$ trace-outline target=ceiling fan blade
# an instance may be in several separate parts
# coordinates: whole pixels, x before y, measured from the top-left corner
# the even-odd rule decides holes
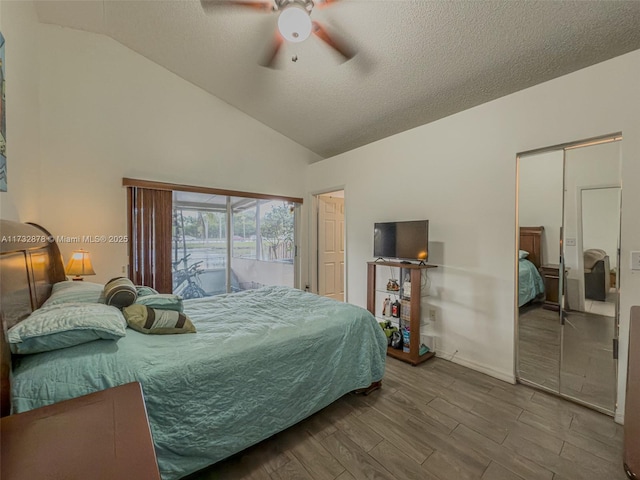
[[[283,37],[281,36],[279,32],[276,32],[274,39],[270,48],[267,55],[265,55],[264,60],[259,64],[265,67],[274,68],[275,63],[277,55],[284,41]]]
[[[273,2],[269,1],[254,1],[232,0],[201,0],[201,5],[205,11],[210,11],[218,7],[238,7],[249,8],[269,13],[275,10],[275,6]]]
[[[339,42],[332,38],[326,30],[322,25],[315,21],[311,24],[313,25],[312,33],[323,41],[337,52],[343,57],[344,57],[345,61],[351,59],[355,54],[355,52],[345,44],[343,42]]]
[[[314,0],[314,8],[322,9],[323,8],[330,6],[335,3],[339,2],[341,0]]]

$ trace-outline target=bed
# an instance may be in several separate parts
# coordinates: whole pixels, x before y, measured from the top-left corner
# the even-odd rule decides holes
[[[378,385],[385,371],[386,337],[371,314],[362,308],[285,287],[272,287],[215,297],[185,301],[185,311],[197,329],[197,333],[181,335],[147,335],[128,329],[126,335],[118,340],[97,340],[66,348],[30,355],[11,355],[7,349],[5,330],[20,322],[47,299],[52,284],[65,279],[59,250],[54,241],[3,243],[0,264],[2,287],[2,406],[4,415],[10,402],[13,414],[133,381],[142,385],[159,466],[163,480],[178,479],[240,451],[298,422],[351,391]],[[16,235],[47,238],[49,233],[36,227],[2,221],[2,235]]]
[[[541,246],[542,234],[545,227],[520,227],[520,231],[518,272],[519,276],[518,291],[518,306],[520,307],[536,299],[542,298],[545,291],[544,286],[544,282],[539,272],[542,256]]]

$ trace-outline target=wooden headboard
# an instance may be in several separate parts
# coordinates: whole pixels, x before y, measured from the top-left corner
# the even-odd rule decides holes
[[[542,235],[544,231],[543,225],[538,227],[520,227],[520,240],[519,249],[524,250],[529,252],[527,259],[533,263],[538,269],[542,264]]]
[[[8,415],[10,411],[10,387],[11,355],[6,339],[7,330],[27,317],[36,309],[40,307],[50,295],[53,284],[66,279],[60,251],[54,239],[45,229],[34,224],[24,224],[0,219],[0,320],[1,324],[0,337],[0,416]]]

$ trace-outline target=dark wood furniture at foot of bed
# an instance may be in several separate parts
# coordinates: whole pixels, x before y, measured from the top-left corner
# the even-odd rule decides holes
[[[11,480],[84,479],[101,480],[126,479],[160,480],[155,454],[140,384],[136,382],[123,385],[0,419],[1,453],[0,478]]]

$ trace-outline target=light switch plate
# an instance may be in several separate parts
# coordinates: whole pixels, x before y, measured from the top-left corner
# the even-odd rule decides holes
[[[631,270],[640,270],[640,251],[631,251]]]

